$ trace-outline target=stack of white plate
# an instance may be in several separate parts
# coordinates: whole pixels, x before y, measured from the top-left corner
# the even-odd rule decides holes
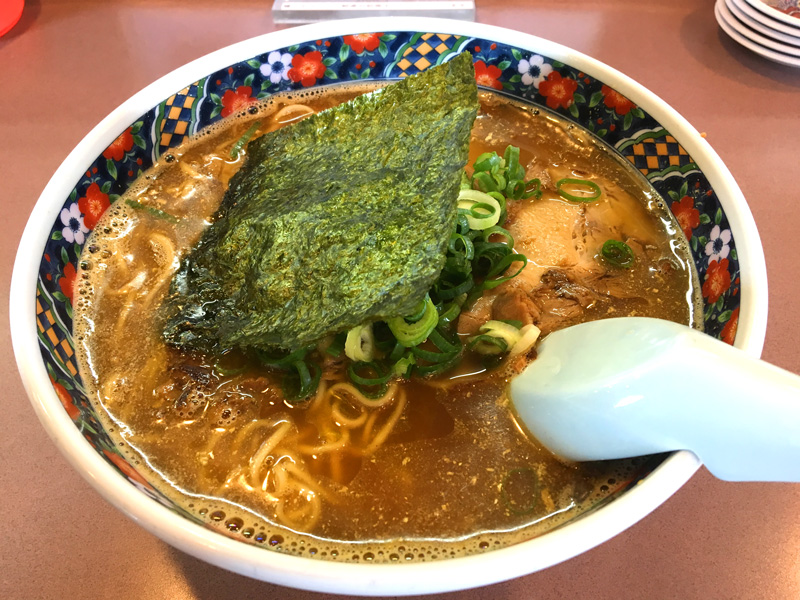
[[[716,18],[721,28],[738,43],[771,60],[788,65],[800,67],[800,0],[717,0],[715,8]]]

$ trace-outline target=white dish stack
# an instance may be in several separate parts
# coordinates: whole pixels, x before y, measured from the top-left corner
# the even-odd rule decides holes
[[[800,67],[800,0],[717,0],[715,7],[715,16],[722,30],[740,44],[768,59],[791,66]]]

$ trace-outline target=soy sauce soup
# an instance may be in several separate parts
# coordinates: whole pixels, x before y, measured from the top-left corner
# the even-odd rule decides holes
[[[295,407],[284,400],[277,374],[235,352],[217,358],[182,352],[163,344],[158,309],[180,260],[201,236],[246,152],[230,156],[235,142],[258,120],[258,136],[370,90],[362,85],[278,96],[205,130],[200,136],[169,152],[108,210],[86,244],[81,265],[74,323],[82,378],[112,438],[148,481],[186,510],[225,534],[293,554],[336,560],[385,562],[429,560],[475,553],[529,539],[579,515],[635,476],[636,461],[576,465],[562,462],[541,447],[516,419],[507,396],[509,378],[525,365],[522,359],[488,369],[470,359],[454,370],[432,378],[393,382],[379,400],[359,397],[336,359],[327,360],[319,390],[309,402]],[[542,179],[543,197],[509,202],[507,227],[530,262],[521,275],[481,297],[460,319],[457,330],[466,338],[487,318],[526,318],[546,332],[585,320],[624,315],[656,316],[699,327],[697,278],[678,226],[644,179],[586,132],[548,112],[481,91],[481,109],[473,130],[469,164],[482,153],[517,145],[528,176]],[[603,199],[594,203],[568,202],[555,191],[555,181],[567,177],[590,179],[603,189]],[[600,258],[600,246],[610,238],[627,241],[637,258],[632,269],[615,269]]]

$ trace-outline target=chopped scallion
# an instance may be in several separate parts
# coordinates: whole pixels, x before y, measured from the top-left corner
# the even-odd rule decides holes
[[[230,157],[234,159],[238,158],[241,151],[260,127],[261,125],[261,121],[257,121],[247,129],[243,135],[235,142],[230,151]]]
[[[476,190],[460,190],[458,197],[458,209],[466,216],[470,229],[475,230],[481,230],[489,228],[496,225],[500,218],[502,212],[502,208],[496,198],[484,192]]]
[[[348,367],[348,374],[351,380],[356,384],[360,386],[373,386],[382,385],[389,381],[392,376],[392,371],[384,372],[382,368],[376,362],[368,362],[360,361],[351,363]],[[376,375],[373,377],[367,377],[361,374],[364,370],[372,371]]]
[[[635,256],[630,246],[624,242],[610,239],[604,243],[601,250],[601,254],[606,261],[612,265],[619,268],[631,268],[635,261]]]
[[[316,392],[321,376],[321,370],[319,366],[312,362],[308,364],[303,360],[299,360],[291,365],[294,369],[295,373],[290,373],[284,376],[282,386],[284,397],[287,403],[294,405],[303,402]]]
[[[256,353],[259,359],[263,364],[271,367],[284,369],[288,368],[292,368],[297,361],[302,361],[309,352],[314,349],[314,345],[298,349],[288,354],[283,354],[275,355],[263,350],[256,349]]]
[[[426,297],[426,307],[423,315],[420,319],[413,323],[409,323],[405,318],[401,317],[390,318],[386,320],[387,324],[399,343],[406,347],[416,346],[424,341],[436,326],[438,322],[438,312],[430,297]]]
[[[180,219],[166,212],[156,208],[144,205],[137,201],[130,199],[126,199],[126,204],[131,207],[138,210],[142,210],[157,218],[165,220],[171,223],[177,223]]]
[[[365,325],[357,326],[348,331],[345,342],[345,355],[353,361],[362,361],[367,362],[372,361],[375,357],[375,340],[371,323]]]
[[[576,202],[591,202],[599,199],[602,194],[600,187],[594,182],[589,180],[572,178],[564,178],[556,181],[556,191],[565,199]],[[579,195],[568,192],[562,189],[564,185],[576,186],[589,189],[578,189]]]

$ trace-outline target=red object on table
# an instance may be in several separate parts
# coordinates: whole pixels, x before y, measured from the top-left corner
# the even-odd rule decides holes
[[[0,36],[2,36],[13,28],[19,20],[23,12],[24,6],[24,0],[3,0],[0,4]]]

